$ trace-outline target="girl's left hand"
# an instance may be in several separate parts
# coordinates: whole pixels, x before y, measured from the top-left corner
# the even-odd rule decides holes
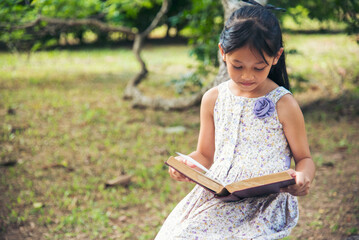
[[[297,172],[292,169],[289,169],[287,172],[296,180],[296,184],[281,189],[281,192],[287,192],[295,196],[304,196],[308,194],[311,186],[311,182],[309,177],[304,175],[304,173],[302,172]]]
[[[171,177],[172,178],[175,180],[179,181],[192,182],[194,182],[193,181],[184,175],[173,168],[171,167],[169,167],[169,170],[168,170]],[[178,156],[174,158],[178,159],[177,160],[182,162],[189,166],[189,167],[193,168],[197,167],[195,165],[183,158],[179,156]]]

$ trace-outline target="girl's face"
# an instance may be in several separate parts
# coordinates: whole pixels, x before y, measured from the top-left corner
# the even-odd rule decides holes
[[[268,79],[268,75],[272,66],[273,65],[277,64],[279,58],[283,52],[283,48],[280,49],[275,57],[271,57],[264,53],[265,58],[267,62],[267,64],[258,52],[251,50],[249,46],[245,46],[241,48],[233,50],[232,52],[225,54],[219,44],[223,59],[226,63],[229,76],[235,83],[238,93],[246,93],[250,92],[254,94],[256,93],[260,93],[263,88]]]

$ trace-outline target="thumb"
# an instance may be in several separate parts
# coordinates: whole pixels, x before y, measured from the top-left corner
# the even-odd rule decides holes
[[[196,165],[189,161],[185,159],[182,161],[188,166],[192,168],[195,168],[196,166]]]
[[[287,173],[291,175],[291,177],[296,178],[296,174],[297,175],[295,170],[291,169],[289,169],[288,168]]]

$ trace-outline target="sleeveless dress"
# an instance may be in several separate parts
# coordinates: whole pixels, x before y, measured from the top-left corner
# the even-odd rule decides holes
[[[214,162],[207,175],[227,184],[246,179],[287,170],[290,166],[291,153],[275,108],[276,103],[281,97],[291,92],[282,87],[278,87],[262,97],[256,98],[248,98],[234,95],[229,89],[229,80],[218,85],[218,96],[214,109],[215,137],[215,149]],[[291,230],[297,223],[299,217],[297,198],[287,193],[280,193],[262,197],[249,198],[235,202],[224,202],[214,197],[215,195],[197,184],[192,191],[177,205],[167,218],[155,239],[159,240],[180,239],[204,239],[208,240],[227,239],[278,239],[288,236]],[[265,103],[262,108],[260,104],[264,100],[273,105],[271,109]]]

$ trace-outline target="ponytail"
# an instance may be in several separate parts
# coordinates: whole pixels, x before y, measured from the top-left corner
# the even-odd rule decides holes
[[[286,88],[288,90],[290,90],[290,85],[287,72],[285,60],[285,55],[284,50],[277,63],[277,64],[272,66],[268,76],[269,80],[270,79],[280,86],[282,86]]]

